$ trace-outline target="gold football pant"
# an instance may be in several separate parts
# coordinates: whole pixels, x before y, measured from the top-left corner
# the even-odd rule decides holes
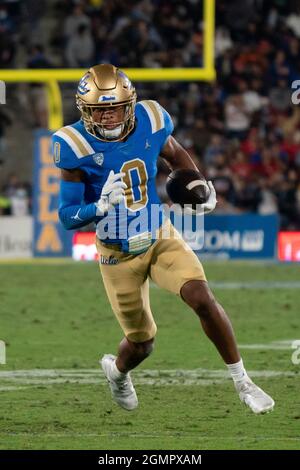
[[[96,237],[96,243],[100,261],[100,269],[111,306],[126,337],[133,342],[143,342],[151,339],[155,336],[157,329],[150,307],[149,294],[149,278],[160,287],[179,295],[182,287],[188,280],[207,280],[201,263],[198,258],[172,225],[168,224],[170,228],[171,238],[165,238],[157,239],[153,245],[145,252],[137,255],[126,253],[111,245],[104,244]]]

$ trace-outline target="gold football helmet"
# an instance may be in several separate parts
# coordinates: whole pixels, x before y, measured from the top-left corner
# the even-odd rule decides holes
[[[110,64],[102,64],[91,67],[89,70],[81,79],[78,86],[76,97],[76,103],[78,108],[81,112],[84,125],[87,131],[98,139],[109,142],[121,140],[128,135],[134,126],[135,116],[136,92],[134,87],[124,72]],[[96,109],[115,107],[124,106],[124,117],[122,121],[117,123],[113,129],[106,128],[104,124],[97,122],[93,119],[93,111]]]

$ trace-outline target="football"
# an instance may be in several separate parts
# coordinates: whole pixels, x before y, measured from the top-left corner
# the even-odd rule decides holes
[[[204,177],[200,172],[190,169],[178,169],[171,172],[167,178],[166,189],[169,196],[172,202],[177,203],[183,206],[187,204],[191,205],[193,209],[196,209],[196,205],[205,203],[208,199],[210,194],[210,189]]]

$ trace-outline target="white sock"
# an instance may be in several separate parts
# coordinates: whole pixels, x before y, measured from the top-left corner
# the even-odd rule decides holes
[[[242,359],[238,362],[233,364],[227,364],[228,369],[234,382],[242,381],[248,378],[247,372],[246,371],[244,367]]]
[[[112,363],[111,371],[113,376],[113,379],[117,380],[120,379],[124,378],[127,375],[119,370],[116,365],[116,361],[114,360]]]

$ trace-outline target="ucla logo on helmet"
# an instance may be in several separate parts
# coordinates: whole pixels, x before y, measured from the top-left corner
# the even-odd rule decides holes
[[[90,91],[90,90],[88,87],[88,81],[87,81],[90,75],[90,73],[86,73],[81,79],[78,86],[78,93],[82,95],[84,95]]]
[[[100,166],[102,165],[104,160],[104,156],[103,153],[99,152],[101,153],[97,153],[93,155],[93,159],[96,164]]]
[[[116,96],[112,95],[101,95],[98,99],[98,103],[103,102],[107,102],[114,101],[116,100]]]

